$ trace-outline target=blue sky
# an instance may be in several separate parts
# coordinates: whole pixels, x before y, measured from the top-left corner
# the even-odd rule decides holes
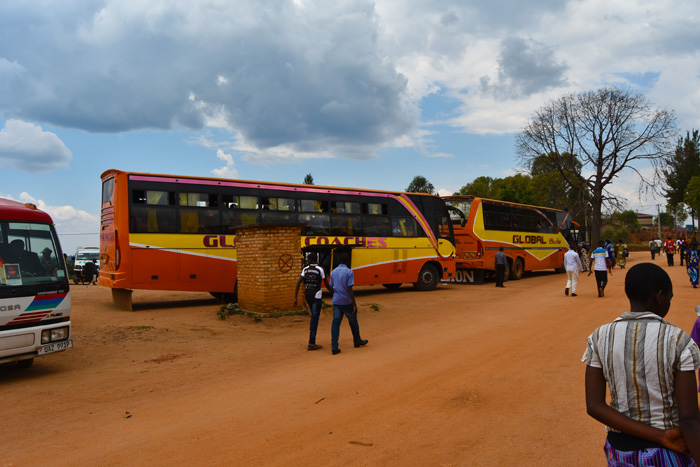
[[[563,94],[613,85],[642,92],[655,106],[675,111],[680,132],[700,128],[700,23],[695,2],[575,0],[420,1],[416,0],[268,0],[158,0],[51,0],[42,2],[0,2],[0,196],[34,202],[52,214],[66,251],[98,243],[100,174],[109,169],[301,183],[308,172],[318,184],[403,191],[415,175],[425,176],[442,194],[452,193],[478,176],[504,177],[519,171],[513,141],[534,111]],[[631,172],[617,180],[610,190],[626,199],[630,209],[653,213],[661,199],[637,197],[635,176]]]

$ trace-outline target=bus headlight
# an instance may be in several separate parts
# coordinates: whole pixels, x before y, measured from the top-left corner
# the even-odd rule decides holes
[[[41,343],[44,344],[57,341],[64,340],[68,338],[68,327],[63,327],[57,328],[42,331],[41,338]]]

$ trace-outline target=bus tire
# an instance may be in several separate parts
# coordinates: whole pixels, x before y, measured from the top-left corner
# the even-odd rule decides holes
[[[422,268],[420,272],[418,277],[418,281],[414,285],[415,289],[422,291],[427,291],[435,289],[440,279],[438,271],[434,265],[430,264],[425,264]]]
[[[509,280],[517,280],[521,279],[524,273],[524,261],[520,258],[516,258],[513,266],[510,271],[509,276]]]
[[[76,285],[80,284],[81,280],[79,279],[77,275],[73,275],[73,280]]]
[[[390,290],[395,290],[400,288],[402,284],[403,283],[393,283],[391,284],[382,284],[383,286],[384,287]]]
[[[35,359],[31,358],[30,359],[26,359],[18,361],[17,360],[17,365],[19,369],[25,369],[30,368],[33,364],[34,360]]]

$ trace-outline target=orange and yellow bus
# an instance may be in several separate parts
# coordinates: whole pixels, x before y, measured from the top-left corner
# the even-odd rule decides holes
[[[348,251],[356,285],[381,284],[391,289],[410,282],[419,290],[432,290],[442,280],[452,278],[456,270],[453,230],[446,204],[440,197],[424,194],[169,175],[108,170],[102,174],[102,197],[100,243],[101,266],[98,284],[113,288],[113,300],[123,306],[130,306],[131,289],[202,291],[231,300],[235,299],[237,278],[236,229],[258,223],[299,224],[302,229],[300,252],[316,251],[327,274],[334,265],[332,255],[340,250]]]
[[[568,212],[562,210],[487,199],[470,196],[448,196],[443,198],[450,210],[456,243],[458,269],[454,282],[483,282],[485,272],[495,271],[495,254],[502,245],[508,260],[506,279],[519,280],[525,272],[540,270],[553,269],[559,272],[563,271],[563,256],[571,244],[575,244],[580,228]]]

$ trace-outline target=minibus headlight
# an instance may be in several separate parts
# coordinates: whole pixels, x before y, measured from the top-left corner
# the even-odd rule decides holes
[[[67,333],[68,329],[66,327],[62,327],[60,328],[52,329],[51,332],[51,339],[52,343],[54,341],[63,340],[67,338]]]
[[[57,341],[64,340],[68,338],[68,327],[63,327],[47,330],[43,330],[41,334],[41,343],[44,344]]]

